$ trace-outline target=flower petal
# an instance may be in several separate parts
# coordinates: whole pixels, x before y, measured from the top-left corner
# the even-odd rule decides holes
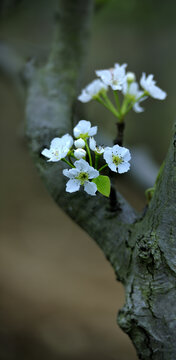
[[[138,102],[134,104],[133,109],[136,113],[139,113],[144,111],[144,108],[140,106],[139,102]]]
[[[53,138],[50,145],[50,148],[55,148],[55,149],[61,146],[62,142],[61,138],[57,137],[55,138]]]
[[[49,149],[45,148],[41,153],[42,155],[48,158],[52,158],[52,156],[53,156],[51,151]]]
[[[67,134],[66,133],[63,137],[62,135],[61,141],[62,139],[62,143],[70,149],[72,147],[73,143],[73,139],[71,135]]]
[[[92,151],[95,151],[96,146],[96,142],[94,138],[92,137],[90,137],[89,142],[89,146]]]
[[[74,168],[70,169],[64,169],[63,171],[63,175],[68,177],[68,178],[72,179],[79,175],[79,173],[78,169]]]
[[[78,96],[78,100],[82,102],[83,103],[89,102],[92,98],[91,95],[84,90],[82,90],[82,93]]]
[[[96,135],[97,131],[97,126],[94,126],[93,128],[92,126],[88,132],[88,135],[91,136],[92,136]]]
[[[85,192],[86,192],[90,195],[95,196],[96,194],[97,189],[97,185],[96,184],[92,182],[86,181],[84,184],[84,188]]]
[[[130,168],[130,163],[126,162],[124,162],[118,165],[118,173],[123,173],[127,172]]]
[[[112,162],[113,163],[108,163],[108,167],[114,172],[117,172],[117,168],[115,164]]]
[[[105,161],[109,164],[110,163],[112,163],[112,148],[108,147],[107,146],[104,150],[104,152],[103,157]]]
[[[67,182],[66,187],[66,191],[70,193],[78,191],[80,188],[80,181],[77,179],[71,179]]]
[[[91,166],[90,165],[88,169],[89,179],[91,179],[95,178],[99,176],[99,171],[95,169]]]
[[[85,171],[88,171],[89,165],[89,163],[83,159],[82,159],[75,161],[75,162],[74,164],[76,168],[77,170],[78,168],[79,172],[83,171],[87,172]]]

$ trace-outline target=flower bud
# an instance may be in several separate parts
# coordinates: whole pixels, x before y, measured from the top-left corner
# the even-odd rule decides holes
[[[75,150],[74,151],[74,155],[78,160],[85,157],[86,155],[86,151],[84,149],[80,148],[79,148]]]
[[[127,72],[126,78],[128,83],[131,83],[135,81],[136,79],[136,77],[134,73],[132,72]]]
[[[75,147],[78,148],[84,148],[85,146],[85,141],[82,139],[80,138],[74,141],[74,143]]]

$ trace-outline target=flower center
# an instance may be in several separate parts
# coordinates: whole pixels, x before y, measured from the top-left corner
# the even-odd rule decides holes
[[[57,157],[59,156],[59,154],[58,150],[52,150],[52,154]]]
[[[77,179],[80,180],[81,184],[82,186],[86,180],[87,182],[89,177],[88,173],[84,172],[80,172],[79,177],[78,175]]]
[[[117,166],[122,163],[123,160],[121,160],[123,159],[116,155],[113,155],[112,159],[114,164]]]

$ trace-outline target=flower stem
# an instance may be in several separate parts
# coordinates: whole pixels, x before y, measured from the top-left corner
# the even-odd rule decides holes
[[[99,155],[95,154],[95,169],[97,169],[98,165]]]
[[[86,139],[84,140],[85,142],[85,144],[89,159],[90,166],[92,166],[92,159],[90,150]]]
[[[118,93],[115,89],[114,91],[113,91],[116,103],[118,111],[119,111],[119,116],[120,114],[121,107],[120,103]]]
[[[106,95],[103,95],[103,98],[105,99],[103,99],[99,96],[95,98],[98,102],[105,106],[108,110],[112,112],[114,116],[118,118],[119,114],[112,103],[111,102]]]
[[[105,103],[109,106],[109,110],[118,118],[119,117],[119,113],[116,108],[115,108],[113,104],[108,97],[106,93],[102,93],[102,96],[105,101]]]
[[[68,159],[71,165],[72,164],[73,165],[72,159],[71,158],[72,154],[68,156]]]
[[[98,168],[99,173],[101,171],[109,165],[107,164],[103,165],[99,170]]]
[[[64,158],[61,160],[66,163],[71,167],[74,168],[75,167],[72,163],[68,161]]]

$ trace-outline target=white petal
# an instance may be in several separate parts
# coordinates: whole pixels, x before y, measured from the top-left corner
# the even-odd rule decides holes
[[[103,70],[99,70],[95,71],[96,75],[102,79],[102,81],[106,84],[110,82],[112,78],[112,74],[110,70],[104,69]]]
[[[95,178],[99,176],[99,171],[95,169],[91,166],[90,165],[88,169],[89,179],[91,179]]]
[[[66,133],[63,137],[62,135],[61,141],[62,139],[62,143],[70,149],[72,147],[73,143],[73,139],[71,135],[67,134]]]
[[[54,138],[51,142],[50,146],[51,148],[55,148],[55,149],[60,147],[62,143],[62,142],[61,138],[58,137]]]
[[[144,108],[140,106],[139,102],[138,102],[134,104],[133,109],[136,113],[139,113],[144,111]]]
[[[96,95],[103,89],[107,90],[107,85],[103,83],[100,79],[97,79],[93,81],[86,87],[86,90],[91,96],[92,97]]]
[[[146,81],[146,73],[143,72],[141,77],[140,82],[141,87],[145,89]]]
[[[131,155],[129,150],[127,148],[126,151],[123,156],[124,161],[127,162],[131,160]]]
[[[89,167],[89,163],[83,159],[82,159],[75,161],[74,166],[75,164],[75,167],[80,171],[78,172],[82,171],[86,171],[85,172],[87,171]]]
[[[119,146],[117,143],[116,145],[114,145],[112,149],[112,153],[115,155],[123,155],[124,149],[123,151],[124,148]]]
[[[111,163],[112,163],[112,148],[108,147],[106,147],[104,151],[103,157],[108,164]]]
[[[78,100],[84,103],[89,102],[92,98],[90,94],[89,94],[84,90],[82,90],[82,93],[78,96]]]
[[[130,168],[130,163],[126,162],[124,162],[118,165],[118,171],[119,173],[123,173],[127,172]]]
[[[162,90],[158,87],[154,85],[150,90],[150,95],[154,98],[159,100],[163,100],[165,99],[167,95],[165,91]]]
[[[52,158],[53,155],[52,155],[51,151],[46,148],[41,152],[42,155],[48,158]]]
[[[72,179],[79,175],[79,171],[75,168],[71,168],[73,169],[65,169],[63,170],[63,174],[69,178]]]
[[[92,151],[95,151],[96,146],[96,142],[94,138],[92,137],[90,137],[89,142],[89,146]]]
[[[97,189],[97,185],[96,184],[92,182],[86,181],[84,184],[84,188],[85,192],[86,192],[90,195],[95,196],[96,194]]]
[[[92,136],[96,135],[97,131],[97,126],[94,126],[93,128],[92,126],[88,132],[88,135],[91,136]]]
[[[69,170],[70,171],[69,169],[64,169],[63,171],[63,175],[69,178],[70,178]]]
[[[108,167],[114,172],[117,172],[117,168],[115,164],[112,162],[113,163],[108,163]]]
[[[68,181],[66,185],[66,191],[70,193],[78,191],[80,188],[80,181],[77,179],[72,179]]]

